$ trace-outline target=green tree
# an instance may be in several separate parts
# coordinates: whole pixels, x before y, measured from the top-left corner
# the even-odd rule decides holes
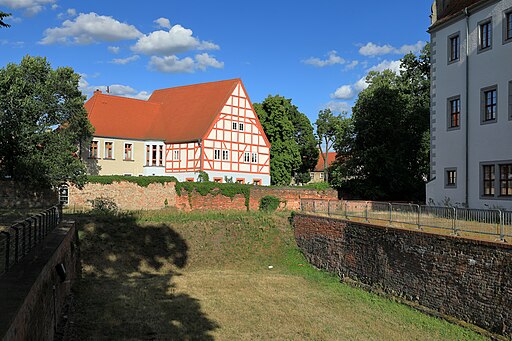
[[[419,55],[407,54],[402,60],[402,70],[399,76],[388,70],[370,73],[367,78],[368,88],[361,92],[353,109],[351,135],[348,146],[335,145],[339,154],[344,147],[349,156],[346,161],[336,164],[334,173],[337,178],[336,182],[356,196],[373,200],[409,200],[420,201],[424,196],[424,187],[428,176],[429,130],[429,108],[430,68],[429,45]]]
[[[309,175],[309,171],[313,168],[316,163],[318,158],[313,131],[311,124],[307,116],[299,112],[297,107],[291,103],[291,99],[287,99],[281,96],[278,95],[274,96],[269,96],[260,104],[255,102],[254,107],[265,132],[271,144],[271,160],[270,160],[272,184],[277,185],[289,185],[293,175],[302,174],[298,179],[304,181]]]
[[[86,180],[85,167],[77,154],[81,142],[92,136],[92,129],[83,106],[85,98],[78,88],[79,75],[68,67],[52,68],[45,58],[25,56],[19,64],[9,64],[0,70],[0,174],[21,181],[44,187],[56,185],[63,181],[71,181],[81,186]]]
[[[339,135],[339,131],[345,127],[348,123],[346,120],[346,112],[339,115],[334,115],[330,109],[324,109],[319,112],[318,118],[315,123],[316,127],[318,148],[320,149],[322,158],[324,165],[324,178],[327,183],[329,181],[328,164],[328,154],[336,140],[336,136]]]
[[[11,16],[11,14],[9,13],[7,13],[0,11],[0,27],[10,27],[10,25],[4,22],[4,18]]]

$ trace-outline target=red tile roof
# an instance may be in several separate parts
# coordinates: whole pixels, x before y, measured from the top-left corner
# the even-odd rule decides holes
[[[97,92],[86,102],[85,107],[89,114],[89,119],[94,127],[96,136],[102,136],[151,140],[163,140],[167,142],[187,142],[199,140],[209,131],[217,116],[237,85],[241,82],[240,78],[222,81],[198,84],[158,90],[154,91],[148,101],[131,99],[127,98],[102,94]]]
[[[324,160],[322,152],[320,152],[319,158],[317,164],[314,169],[315,172],[323,172],[324,170]],[[329,152],[327,156],[327,161],[328,167],[332,165],[336,158],[336,152]]]

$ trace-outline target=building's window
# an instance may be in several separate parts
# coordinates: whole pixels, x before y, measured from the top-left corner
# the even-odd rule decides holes
[[[505,12],[505,17],[503,23],[504,30],[503,31],[503,41],[504,43],[512,41],[512,9],[510,9]]]
[[[160,145],[158,147],[159,152],[158,153],[158,164],[159,166],[163,166],[163,147],[164,146]]]
[[[214,152],[214,160],[220,160],[221,158],[221,150],[217,149],[215,149]]]
[[[133,145],[130,143],[125,143],[124,148],[124,160],[128,160],[129,161],[133,160]]]
[[[447,170],[446,171],[446,177],[445,184],[446,182],[446,187],[456,187],[457,173],[456,169],[449,169]]]
[[[59,200],[60,204],[65,205],[65,206],[69,204],[69,188],[67,184],[62,184],[59,188]]]
[[[482,105],[483,113],[482,117],[484,122],[495,121],[497,116],[497,90],[496,86],[491,88],[483,89],[482,92]]]
[[[225,160],[229,160],[229,151],[227,150],[223,150],[222,153],[222,160],[227,161]]]
[[[173,160],[180,160],[180,151],[178,150],[174,150],[173,153]]]
[[[239,131],[244,131],[244,123],[239,123]]]
[[[312,181],[314,178],[315,173],[314,172],[310,172],[310,177]]]
[[[245,184],[245,179],[243,178],[237,178],[236,181],[236,183],[243,184]]]
[[[483,168],[483,195],[486,196],[494,196],[495,194],[495,166],[493,165],[484,165]]]
[[[460,98],[452,98],[454,99],[449,99],[449,128],[456,128],[460,126]]]
[[[222,180],[224,180],[220,177],[214,177],[214,182],[217,183],[222,183]]]
[[[449,40],[449,62],[453,62],[459,60],[460,56],[460,37],[458,33],[448,38],[450,39]]]
[[[92,158],[98,158],[98,141],[92,141],[90,146],[89,153],[89,157]]]
[[[244,155],[244,162],[249,163],[250,161],[250,154],[249,152],[245,152]]]
[[[152,166],[156,166],[157,164],[157,145],[152,145],[152,151],[151,155],[152,157],[151,164]]]
[[[253,163],[257,163],[258,161],[258,157],[257,153],[252,153],[251,156],[251,162]]]
[[[253,184],[256,186],[260,186],[261,184],[261,179],[253,179]]]
[[[491,19],[486,21],[479,24],[479,50],[491,49],[492,45],[492,23]]]
[[[107,159],[113,159],[113,142],[105,142],[105,153],[104,158]]]
[[[149,166],[150,164],[150,146],[148,145],[146,145],[146,166]]]
[[[512,196],[512,164],[502,164],[504,165],[500,165],[500,196]]]
[[[322,179],[323,181],[324,177],[324,172],[321,172],[319,175],[321,180]]]
[[[233,130],[237,130],[238,129],[238,125],[237,122],[233,122],[232,124],[232,128]]]
[[[186,178],[186,181],[189,182],[194,182],[194,178]]]

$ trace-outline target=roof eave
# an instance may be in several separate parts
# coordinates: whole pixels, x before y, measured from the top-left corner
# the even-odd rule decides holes
[[[469,6],[463,9],[459,12],[438,20],[432,25],[428,28],[427,32],[431,34],[434,32],[439,30],[457,21],[458,21],[466,16],[465,11],[467,10],[470,15],[475,12],[483,8],[493,4],[501,0],[487,0],[485,1],[479,2]]]

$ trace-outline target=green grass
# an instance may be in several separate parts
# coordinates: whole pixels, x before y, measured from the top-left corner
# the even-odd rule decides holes
[[[85,340],[108,339],[144,339],[167,340],[177,339],[262,340],[278,339],[291,340],[379,339],[402,340],[474,340],[483,339],[480,335],[442,320],[425,315],[409,307],[342,283],[337,277],[309,266],[296,246],[286,211],[269,214],[261,212],[200,212],[182,213],[169,209],[155,212],[140,212],[113,217],[75,216],[79,223],[83,269],[83,277],[76,289],[76,310],[70,319],[74,322],[75,339]]]

